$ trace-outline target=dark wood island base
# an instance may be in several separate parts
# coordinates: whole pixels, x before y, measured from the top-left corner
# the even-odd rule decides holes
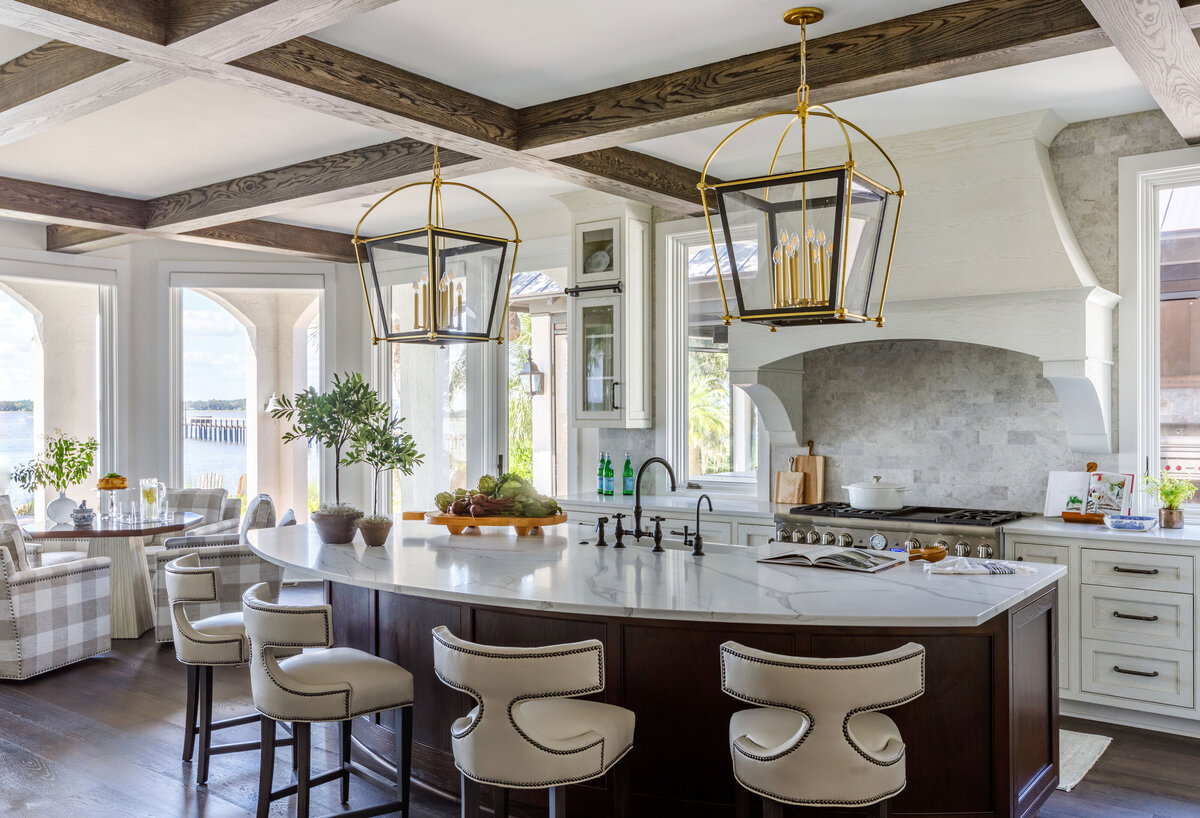
[[[445,793],[458,793],[458,775],[451,756],[450,724],[473,706],[469,698],[441,684],[433,673],[431,629],[444,624],[460,637],[492,645],[531,646],[596,638],[605,644],[606,690],[596,698],[634,710],[637,720],[634,748],[628,760],[632,782],[631,815],[658,818],[733,818],[735,795],[727,733],[730,714],[746,706],[721,692],[718,646],[727,639],[778,653],[827,657],[873,654],[913,641],[926,646],[926,691],[919,699],[887,712],[898,723],[907,746],[907,789],[891,801],[891,815],[914,818],[1022,818],[1034,815],[1058,784],[1058,703],[1056,593],[1054,584],[974,628],[794,626],[573,615],[436,600],[325,581],[326,595],[334,607],[335,644],[366,650],[404,665],[415,677],[413,778]],[[610,816],[613,808],[604,780],[570,788],[570,815]],[[365,742],[385,753],[393,745],[387,713],[383,721],[360,729]],[[533,815],[545,802],[545,791],[514,791],[515,812]],[[796,808],[795,815],[818,813]]]

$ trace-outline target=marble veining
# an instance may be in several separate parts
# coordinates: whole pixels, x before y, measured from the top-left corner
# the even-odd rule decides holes
[[[789,548],[784,544],[750,547],[706,546],[707,556],[693,558],[688,551],[673,549],[653,555],[647,545],[630,545],[624,551],[579,544],[569,538],[567,524],[546,529],[542,537],[519,538],[512,534],[453,536],[420,522],[398,523],[387,546],[372,549],[362,544],[322,545],[309,525],[249,532],[251,548],[267,560],[317,578],[428,598],[564,613],[705,621],[844,626],[974,627],[1018,603],[1064,575],[1066,568],[1039,564],[1035,574],[933,576],[925,574],[919,562],[875,574],[759,564],[756,558]]]
[[[1164,546],[1180,546],[1192,551],[1200,544],[1200,526],[1192,524],[1180,529],[1164,529],[1158,526],[1147,532],[1111,530],[1101,525],[1076,524],[1063,522],[1061,518],[1036,516],[1003,526],[1006,542],[1011,542],[1022,535],[1046,536],[1111,542],[1126,546],[1133,550]]]

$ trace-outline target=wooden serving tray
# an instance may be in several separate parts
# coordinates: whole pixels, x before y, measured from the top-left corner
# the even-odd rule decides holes
[[[541,527],[563,523],[568,519],[566,514],[538,518],[499,516],[471,517],[470,515],[454,515],[431,512],[424,515],[425,522],[434,525],[445,525],[452,536],[469,532],[477,534],[480,527],[513,527],[518,536],[539,535]]]
[[[1104,514],[1087,514],[1079,512],[1074,512],[1064,511],[1061,515],[1063,522],[1102,525],[1104,524]]]

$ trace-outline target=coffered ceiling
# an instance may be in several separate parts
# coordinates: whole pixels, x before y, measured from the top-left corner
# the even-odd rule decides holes
[[[152,235],[344,259],[353,256],[347,238],[368,202],[401,183],[428,178],[433,143],[441,146],[445,176],[473,179],[519,215],[560,206],[552,196],[580,188],[599,189],[679,212],[698,213],[697,170],[715,143],[739,120],[792,103],[798,78],[798,31],[779,20],[788,5],[761,0],[691,0],[687,3],[620,0],[592,4],[523,0],[441,0],[436,4],[358,0],[0,0],[0,216],[46,222],[48,247],[74,253]],[[1152,64],[1131,42],[1158,37],[1139,17],[1088,10],[1108,0],[825,0],[826,19],[810,31],[809,66],[813,95],[879,137],[1047,107],[1070,122],[1153,108],[1162,96]],[[754,170],[762,145],[751,139],[723,159],[718,175]],[[1183,0],[1173,13],[1185,30],[1200,23],[1200,0]],[[1166,80],[1187,90],[1191,76]],[[1187,105],[1174,107],[1182,122],[1190,115]]]

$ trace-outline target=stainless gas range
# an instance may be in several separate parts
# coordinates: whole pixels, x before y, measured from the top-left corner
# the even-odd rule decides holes
[[[890,511],[869,511],[852,508],[848,503],[828,502],[794,507],[789,513],[775,515],[777,541],[833,545],[881,550],[906,551],[943,544],[949,555],[988,558],[1002,558],[1002,525],[1023,517],[1022,512],[912,506]]]

